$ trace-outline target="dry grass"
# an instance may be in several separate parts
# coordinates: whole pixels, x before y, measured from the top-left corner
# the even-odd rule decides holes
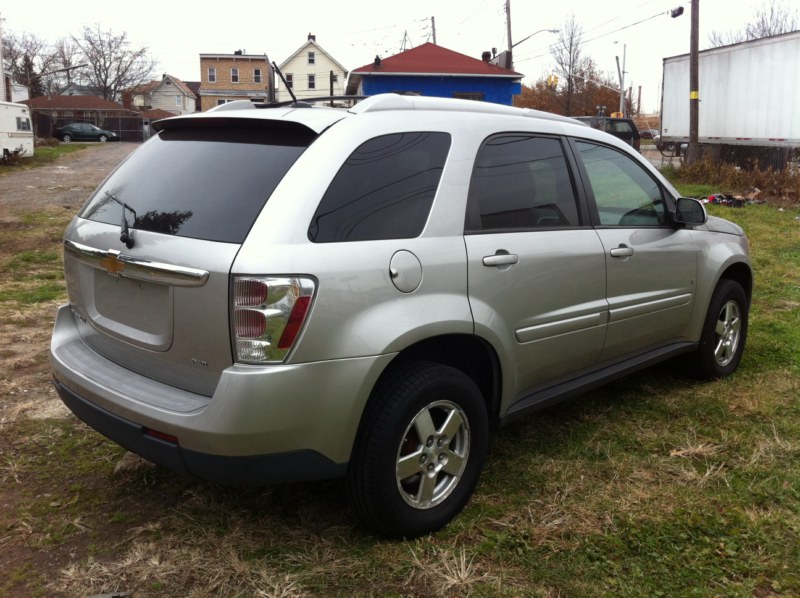
[[[680,168],[674,171],[674,176],[682,183],[702,183],[715,186],[719,192],[732,195],[745,195],[754,188],[760,189],[759,199],[768,199],[772,205],[782,207],[795,207],[800,205],[800,169],[791,166],[782,171],[771,168],[764,168],[753,162],[748,169],[726,163],[716,163],[707,157],[690,165],[682,164]]]
[[[462,515],[441,533],[411,542],[387,542],[373,536],[352,519],[337,482],[257,489],[227,488],[186,480],[133,457],[65,413],[51,390],[45,359],[52,303],[0,302],[0,330],[10,342],[0,353],[4,368],[0,386],[0,544],[0,598],[46,596],[85,598],[117,591],[136,597],[475,596],[591,597],[600,596],[800,596],[798,529],[800,492],[800,318],[800,239],[796,220],[766,205],[730,212],[750,233],[758,276],[748,348],[739,372],[730,379],[703,384],[687,381],[669,368],[652,368],[505,428],[492,438],[491,453],[478,490]],[[31,280],[12,281],[8,270],[0,275],[0,285],[32,285]],[[34,226],[21,241],[27,250],[36,243]]]

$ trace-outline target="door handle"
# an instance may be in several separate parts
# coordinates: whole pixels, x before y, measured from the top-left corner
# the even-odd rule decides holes
[[[485,256],[482,261],[484,266],[491,267],[508,266],[516,264],[519,260],[518,255],[506,253],[499,253],[489,256]]]
[[[618,248],[611,249],[610,254],[613,257],[621,258],[622,257],[629,257],[634,255],[634,249],[624,244],[620,244]]]

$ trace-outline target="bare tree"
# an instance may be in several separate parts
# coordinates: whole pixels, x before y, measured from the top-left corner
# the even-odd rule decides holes
[[[709,37],[710,46],[715,47],[748,41],[798,30],[798,12],[789,8],[784,0],[770,0],[763,4],[756,10],[743,30],[732,32],[726,32],[712,31]]]
[[[564,24],[560,29],[558,40],[551,51],[555,64],[556,72],[565,83],[565,94],[563,94],[564,107],[564,114],[569,115],[573,114],[576,79],[575,75],[580,75],[582,70],[585,70],[586,62],[581,50],[583,30],[573,15],[567,18]]]
[[[28,87],[31,97],[36,97],[44,95],[46,86],[43,81],[48,71],[52,69],[55,61],[55,54],[51,46],[45,41],[33,35],[25,33],[20,36],[11,32],[5,32],[3,40],[3,57],[15,81]]]
[[[110,31],[101,31],[99,24],[92,27],[84,27],[81,37],[72,37],[73,42],[79,47],[88,66],[80,73],[85,77],[87,84],[97,88],[105,99],[115,101],[120,97],[122,90],[133,87],[151,80],[154,75],[156,63],[150,56],[147,48],[132,48],[125,32],[118,35]]]
[[[54,59],[52,71],[41,78],[46,92],[50,95],[58,94],[66,87],[76,79],[75,71],[84,59],[80,48],[73,40],[66,38],[60,38],[53,47]]]
[[[798,29],[798,14],[797,10],[792,11],[782,0],[770,0],[769,4],[764,4],[755,14],[753,18],[746,28],[747,39],[756,39],[789,32]]]

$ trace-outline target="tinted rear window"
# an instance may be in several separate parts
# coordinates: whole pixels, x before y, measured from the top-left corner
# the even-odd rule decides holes
[[[131,155],[95,193],[80,213],[81,217],[118,226],[122,220],[122,206],[117,202],[124,202],[136,212],[135,219],[127,212],[131,228],[185,237],[241,244],[272,192],[291,166],[316,136],[305,128],[255,123],[244,126],[229,126],[214,128],[164,130]]]
[[[323,197],[309,227],[308,238],[317,243],[387,239],[412,238],[421,234],[428,217],[450,146],[450,135],[439,132],[411,132],[381,136],[364,143],[348,157]]]

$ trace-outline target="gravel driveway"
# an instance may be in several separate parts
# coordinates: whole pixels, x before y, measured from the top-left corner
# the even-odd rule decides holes
[[[4,219],[11,207],[23,207],[35,209],[51,206],[62,206],[76,209],[82,205],[92,191],[108,174],[119,163],[141,144],[137,143],[119,142],[92,145],[86,149],[63,156],[52,164],[27,170],[14,171],[0,177],[0,220]]]

